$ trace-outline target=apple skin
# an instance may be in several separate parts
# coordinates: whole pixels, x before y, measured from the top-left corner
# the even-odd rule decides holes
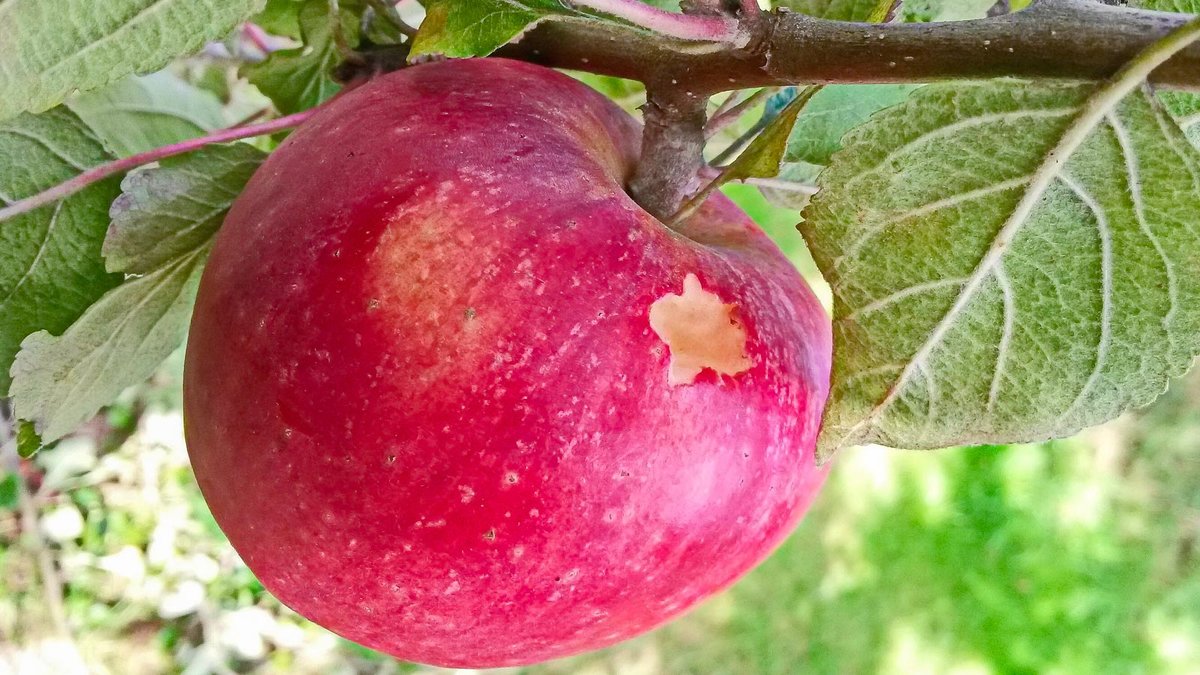
[[[292,134],[258,171],[234,205],[216,240],[200,287],[188,344],[184,387],[187,443],[197,480],[217,522],[263,585],[287,606],[344,637],[403,659],[456,668],[528,664],[605,646],[657,626],[728,585],[766,556],[793,528],[825,480],[812,452],[828,385],[831,351],[830,320],[800,276],[772,242],[726,198],[716,196],[676,232],[645,212],[623,191],[639,147],[640,125],[606,98],[567,76],[538,66],[493,58],[428,64],[385,75],[340,97]],[[669,383],[671,351],[647,320],[651,304],[683,289],[688,274],[734,309],[730,319],[744,331],[749,368],[728,376],[706,369],[689,384]]]

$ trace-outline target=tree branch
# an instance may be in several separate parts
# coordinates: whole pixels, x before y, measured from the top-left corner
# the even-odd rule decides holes
[[[1028,9],[1011,14],[961,22],[881,25],[824,20],[782,10],[763,14],[755,20],[756,36],[745,49],[726,45],[706,51],[681,50],[676,43],[651,35],[588,22],[543,22],[518,43],[502,49],[501,55],[567,68],[646,81],[670,72],[697,94],[707,95],[732,89],[802,83],[904,82],[1006,76],[1034,78],[1104,80],[1144,49],[1190,19],[1190,15],[1130,9],[1087,0],[1040,0]],[[1150,80],[1161,86],[1200,91],[1200,45],[1191,45],[1153,73]]]
[[[1038,0],[1024,11],[969,21],[922,24],[889,24],[830,21],[787,11],[757,12],[750,0],[684,0],[684,14],[671,14],[627,0],[570,0],[572,4],[617,15],[657,30],[649,32],[600,21],[543,21],[517,43],[500,48],[497,55],[558,67],[641,80],[648,88],[641,159],[628,189],[643,207],[660,218],[669,217],[696,186],[703,159],[705,99],[721,91],[795,84],[906,82],[1010,76],[1038,79],[1106,80],[1137,55],[1192,17],[1188,15],[1114,7],[1090,0]],[[1200,45],[1191,45],[1151,74],[1151,81],[1162,86],[1200,91]],[[391,70],[402,64],[406,45],[384,49],[370,60],[372,72]],[[704,21],[736,22],[739,39],[729,43],[729,31]],[[899,6],[898,0],[884,6],[887,18]]]

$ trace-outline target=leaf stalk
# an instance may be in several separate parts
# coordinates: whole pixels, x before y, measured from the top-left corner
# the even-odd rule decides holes
[[[224,129],[205,136],[158,148],[93,167],[70,179],[29,197],[15,201],[0,209],[0,222],[4,221],[66,198],[100,181],[143,165],[173,156],[187,153],[211,144],[229,142],[268,134],[298,126],[311,117],[319,108],[315,108],[261,123]]]

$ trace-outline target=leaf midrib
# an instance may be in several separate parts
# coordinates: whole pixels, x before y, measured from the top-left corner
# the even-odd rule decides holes
[[[994,238],[986,253],[970,276],[952,305],[887,389],[883,399],[858,422],[851,426],[837,443],[839,447],[857,441],[861,431],[873,424],[904,391],[915,372],[925,370],[927,360],[974,298],[978,290],[992,273],[1015,237],[1048,189],[1061,175],[1066,163],[1121,101],[1142,83],[1156,67],[1200,37],[1200,18],[1186,24],[1156,43],[1129,62],[1107,83],[1096,90],[1085,102],[1058,142],[1035,172],[1022,197]]]

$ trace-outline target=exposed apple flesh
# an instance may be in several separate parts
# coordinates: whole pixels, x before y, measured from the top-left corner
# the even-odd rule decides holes
[[[289,137],[254,176],[221,229],[201,284],[188,346],[185,382],[186,434],[194,471],[214,517],[269,592],[303,615],[351,640],[408,660],[448,666],[499,666],[534,662],[607,645],[655,627],[731,583],[767,555],[792,529],[824,481],[812,452],[828,384],[831,350],[829,319],[799,275],[771,241],[738,209],[718,195],[676,232],[643,211],[624,191],[640,145],[638,123],[599,94],[555,71],[502,59],[430,63],[383,76],[339,98]]]

